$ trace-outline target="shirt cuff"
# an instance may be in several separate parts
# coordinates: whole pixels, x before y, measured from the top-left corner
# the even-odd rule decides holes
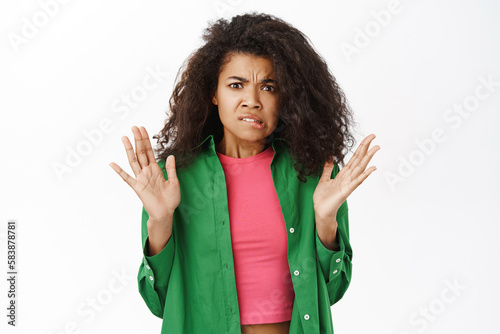
[[[152,256],[147,256],[147,248],[149,244],[149,236],[146,240],[143,249],[143,261],[147,279],[154,287],[156,282],[156,286],[166,286],[169,278],[172,266],[174,254],[174,238],[173,233],[169,240],[163,249],[158,253]]]
[[[338,242],[340,250],[331,250],[325,247],[322,243],[318,235],[317,230],[315,232],[317,255],[325,278],[332,278],[339,274],[342,269],[343,263],[343,259],[345,252],[345,246],[343,241],[340,237],[339,229],[337,227],[337,232],[336,239]],[[326,280],[329,281],[330,279]]]

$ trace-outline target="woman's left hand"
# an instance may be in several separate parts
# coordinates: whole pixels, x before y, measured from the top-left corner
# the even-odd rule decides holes
[[[368,151],[371,142],[375,137],[374,133],[365,137],[349,161],[339,172],[334,179],[330,179],[334,164],[333,160],[325,163],[322,175],[313,195],[314,208],[316,217],[323,221],[336,221],[336,217],[337,211],[347,198],[372,172],[376,170],[376,166],[372,166],[365,171],[367,165],[374,155],[380,148],[377,144]]]

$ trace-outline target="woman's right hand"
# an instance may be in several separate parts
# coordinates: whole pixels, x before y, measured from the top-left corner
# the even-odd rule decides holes
[[[131,167],[136,177],[136,180],[127,173],[114,162],[109,164],[134,191],[139,197],[142,202],[145,209],[149,215],[149,221],[160,222],[171,221],[174,211],[180,203],[180,188],[176,174],[175,159],[173,155],[168,156],[165,164],[168,180],[166,180],[161,169],[156,161],[146,129],[142,126],[139,128],[133,125],[132,130],[134,135],[136,152],[134,152],[133,148],[127,136],[122,137],[122,141],[125,147],[128,159]]]

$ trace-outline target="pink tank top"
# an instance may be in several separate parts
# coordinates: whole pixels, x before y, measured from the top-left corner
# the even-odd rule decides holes
[[[266,150],[256,155],[245,158],[233,158],[217,152],[220,161],[224,171],[226,180],[230,226],[237,292],[240,312],[240,321],[241,325],[281,322],[290,320],[295,296],[288,263],[287,252],[287,238],[286,227],[272,177],[270,166],[274,153],[271,145]]]

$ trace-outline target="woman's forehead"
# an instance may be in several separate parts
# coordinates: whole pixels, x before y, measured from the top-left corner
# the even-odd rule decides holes
[[[243,54],[240,53],[231,55],[227,62],[221,67],[220,73],[224,80],[232,76],[242,77],[248,79],[247,76],[256,72],[264,79],[272,79],[274,74],[272,62],[268,59],[264,57],[248,54]]]

